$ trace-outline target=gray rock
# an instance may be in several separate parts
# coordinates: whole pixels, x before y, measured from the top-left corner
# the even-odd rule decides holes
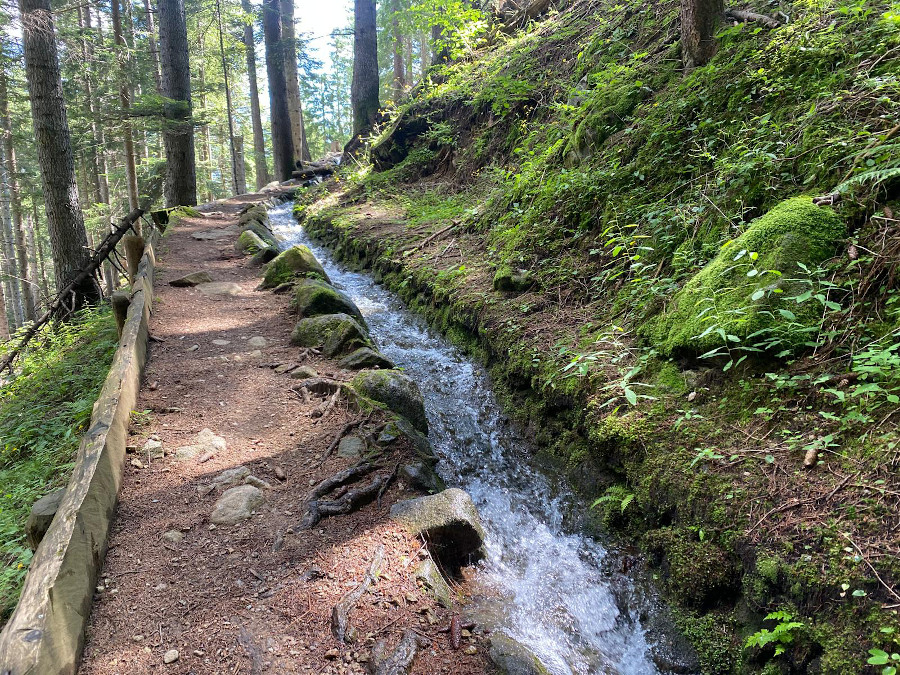
[[[163,657],[163,662],[168,665],[178,661],[179,657],[179,653],[178,650],[172,649],[166,652]]]
[[[534,281],[532,274],[527,270],[514,270],[507,268],[503,268],[496,273],[493,279],[493,284],[494,290],[508,292],[522,292],[529,289],[533,285]]]
[[[177,530],[170,530],[165,532],[162,536],[163,540],[174,545],[179,544],[184,539],[184,535],[181,531]]]
[[[250,471],[248,467],[241,465],[224,471],[214,478],[213,477],[212,483],[215,487],[226,488],[236,485],[242,482],[250,475]]]
[[[249,475],[244,479],[244,483],[258,488],[262,490],[271,489],[271,485],[267,482],[253,475]]]
[[[433,555],[449,568],[468,565],[484,557],[484,532],[476,509],[469,495],[461,489],[451,488],[437,494],[399,502],[393,505],[390,511],[391,518],[403,525],[414,535],[424,537]]]
[[[204,283],[209,283],[213,281],[211,275],[205,271],[198,271],[178,278],[169,282],[169,285],[176,287],[192,287]]]
[[[229,296],[234,296],[239,295],[242,291],[241,287],[237,284],[232,282],[214,282],[210,283],[202,283],[197,285],[197,289],[205,296],[216,296],[220,295]]]
[[[491,645],[489,654],[490,658],[502,673],[506,675],[550,675],[550,672],[530,649],[521,643],[502,633],[495,633],[491,638]]]
[[[449,586],[435,563],[430,558],[426,558],[419,563],[414,570],[414,576],[423,586],[428,594],[443,607],[448,608],[452,607],[452,593]]]
[[[306,317],[343,313],[354,317],[360,325],[365,325],[361,312],[354,302],[347,295],[325,282],[315,279],[302,279],[295,286],[293,299],[291,305],[301,316]]]
[[[238,253],[245,255],[252,255],[264,249],[268,248],[268,244],[255,232],[251,230],[244,230],[240,235],[234,247]]]
[[[398,417],[386,425],[377,439],[378,445],[387,445],[395,441],[399,438],[404,437],[408,440],[421,460],[433,467],[437,460],[432,447],[426,435],[419,431],[404,417]]]
[[[247,346],[256,349],[260,349],[268,347],[268,342],[265,337],[259,336],[254,336],[247,341]]]
[[[290,372],[289,377],[292,379],[303,379],[316,378],[318,375],[317,371],[313,368],[309,366],[300,366]]]
[[[340,440],[337,450],[337,455],[344,458],[358,458],[365,454],[368,449],[364,440],[356,436],[346,436]]]
[[[427,493],[435,493],[447,488],[443,481],[429,465],[424,462],[416,462],[408,464],[402,466],[399,471],[401,477],[411,488]]]
[[[65,488],[59,488],[37,500],[33,505],[25,526],[26,538],[30,550],[36,550],[49,528],[65,494]]]
[[[161,459],[165,457],[165,451],[160,440],[149,438],[144,444],[142,448],[142,456],[147,458],[149,461]]]
[[[254,510],[264,502],[264,496],[260,489],[251,485],[242,485],[226,490],[216,503],[210,518],[211,522],[218,525],[235,524],[250,518]]]
[[[332,357],[349,352],[364,346],[370,346],[368,332],[352,317],[343,313],[305,318],[298,322],[291,336],[291,343],[303,347],[321,347],[323,352],[328,357]]]
[[[339,361],[339,367],[350,370],[370,369],[374,368],[391,369],[395,368],[395,364],[378,352],[368,347],[363,347],[356,350]]]
[[[221,452],[226,450],[227,446],[225,439],[213,433],[210,429],[206,428],[197,434],[192,445],[182,446],[176,449],[175,456],[177,460],[184,461],[203,454]]]
[[[428,429],[424,406],[424,399],[417,385],[411,378],[397,370],[363,370],[352,381],[353,388],[362,395],[386,406],[392,411],[408,419],[417,430],[427,433]]]

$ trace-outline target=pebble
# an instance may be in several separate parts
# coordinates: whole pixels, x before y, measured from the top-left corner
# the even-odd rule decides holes
[[[179,658],[179,654],[178,650],[173,649],[166,652],[163,657],[163,662],[166,664],[170,664],[176,662]]]
[[[268,342],[265,337],[259,336],[254,336],[247,341],[247,346],[254,348],[264,348],[268,346]]]
[[[218,339],[216,339],[212,341],[212,344],[216,346],[226,346],[232,343],[231,342],[230,340]]]
[[[477,654],[477,647],[473,645],[469,646],[464,649],[464,654],[468,655],[472,655]]]
[[[162,539],[167,542],[177,545],[182,541],[184,537],[183,533],[177,530],[169,530],[162,535]]]
[[[134,457],[131,461],[131,465],[135,467],[136,468],[141,469],[145,468],[145,466],[142,461]]]
[[[198,344],[195,344],[185,350],[188,352],[193,352],[198,351],[200,347],[199,346]]]
[[[324,657],[327,659],[333,660],[339,658],[340,653],[337,649],[333,648],[325,652]]]

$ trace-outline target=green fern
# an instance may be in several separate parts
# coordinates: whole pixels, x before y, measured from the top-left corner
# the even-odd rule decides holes
[[[857,161],[866,158],[867,169],[845,180],[837,186],[836,192],[843,193],[852,187],[864,184],[878,185],[894,178],[900,177],[900,141],[881,145],[860,152],[847,158]]]

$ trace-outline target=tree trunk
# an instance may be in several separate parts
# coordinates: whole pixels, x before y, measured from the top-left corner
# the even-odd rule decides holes
[[[6,198],[6,186],[5,166],[0,171],[0,177],[3,181],[3,200],[0,206],[0,228],[2,228],[2,247],[0,251],[2,266],[0,272],[3,276],[5,301],[6,308],[9,313],[9,327],[12,332],[21,328],[25,320],[19,269],[15,251],[15,241],[8,200]]]
[[[130,115],[131,87],[130,89],[129,47],[123,34],[119,0],[110,0],[114,36],[116,57],[118,66],[119,98],[123,116],[121,122],[124,156],[126,172],[129,209],[134,211],[138,206],[138,190],[137,186],[135,153]]]
[[[36,248],[37,277],[40,284],[42,296],[47,300],[46,304],[49,304],[49,299],[51,295],[51,286],[47,274],[47,264],[41,237],[38,231],[40,223],[38,203],[36,199],[32,199],[32,205],[31,230],[35,232]]]
[[[9,111],[7,78],[5,64],[0,64],[0,117],[3,121],[3,136],[4,150],[7,172],[7,182],[10,200],[11,224],[13,230],[16,255],[20,279],[20,287],[25,321],[33,321],[37,319],[35,307],[33,280],[29,270],[26,232],[22,216],[22,205],[19,191],[18,176],[18,167],[12,133],[12,119]]]
[[[155,20],[149,0],[144,0],[144,7],[147,25],[149,46],[153,65],[153,75],[157,94],[162,94],[161,74],[160,67],[159,48],[156,39],[156,33]]]
[[[88,150],[87,155],[88,171],[91,183],[92,197],[95,204],[105,203],[102,184],[100,156],[102,149],[99,139],[96,110],[94,101],[93,78],[92,68],[84,68],[83,86],[85,91],[84,104],[84,114],[89,123],[90,139],[91,146]],[[79,26],[81,34],[81,56],[85,64],[93,62],[93,46],[88,37],[91,30],[90,4],[86,4],[79,11]]]
[[[375,0],[355,0],[354,21],[354,47],[353,70],[351,89],[351,105],[353,112],[353,135],[356,136],[371,129],[374,125],[379,107],[379,77],[377,57],[377,45]]]
[[[403,43],[402,35],[400,34],[399,19],[397,13],[398,8],[395,0],[393,9],[394,13],[391,19],[393,47],[393,98],[395,103],[398,102],[405,92],[406,84],[406,75],[404,66]]]
[[[196,172],[194,150],[194,136],[192,122],[189,53],[183,0],[158,0],[160,60],[163,94],[169,100],[165,104],[164,109],[167,122],[164,133],[164,144],[167,163],[165,193],[167,206],[196,205]]]
[[[225,53],[220,0],[216,0],[216,11],[220,53],[223,72],[223,78],[226,96],[226,107],[232,175],[232,186],[235,195],[243,194],[246,190],[245,180],[241,180],[242,186],[238,183],[239,173],[238,165],[243,159],[239,157],[235,139],[231,90],[229,82],[227,57]],[[243,166],[239,172],[243,173]]]
[[[436,24],[431,27],[432,61],[432,65],[437,64],[443,64],[449,62],[449,48],[446,42],[443,28],[440,24]]]
[[[302,114],[302,104],[300,95],[294,13],[294,0],[280,0],[280,4],[282,28],[282,41],[284,48],[284,63],[288,102],[295,161],[309,161],[310,154],[306,142]]]
[[[243,194],[247,193],[246,172],[244,152],[244,144],[242,134],[234,137],[235,157],[235,181],[237,194]]]
[[[244,27],[243,41],[245,46],[251,110],[251,116],[254,144],[254,164],[256,188],[261,189],[270,181],[266,163],[265,144],[262,125],[257,79],[253,22],[248,22]],[[242,0],[242,8],[245,14],[253,17],[253,12],[248,0]]]
[[[723,0],[681,0],[680,7],[681,29],[681,48],[685,72],[689,71],[695,67],[705,65],[715,54],[717,47],[714,35],[719,18],[724,10]]]
[[[205,202],[209,202],[213,199],[211,191],[212,177],[212,144],[210,124],[206,123],[202,128],[200,148],[199,149],[201,184]],[[205,116],[207,105],[206,93],[207,91],[204,59],[201,58],[198,70],[199,74],[201,116]],[[205,54],[205,37],[201,38],[200,50],[201,54]]]
[[[266,62],[270,100],[271,130],[275,174],[275,178],[280,181],[290,180],[294,167],[294,155],[291,125],[288,103],[282,36],[282,25],[279,0],[263,0],[263,24],[266,49]]]
[[[419,36],[419,44],[420,78],[424,78],[429,66],[430,53],[429,44],[426,34],[423,31]]]
[[[33,281],[32,290],[36,312],[38,315],[43,304],[43,299],[47,297],[46,290],[46,281],[42,282],[41,273],[38,265],[39,261],[37,254],[36,245],[37,236],[35,231],[36,223],[29,214],[25,219],[26,246],[30,254],[28,262],[29,268],[29,278]]]
[[[57,287],[61,289],[68,285],[89,262],[86,233],[75,182],[74,161],[64,100],[59,62],[56,48],[53,19],[49,0],[21,0],[23,39],[27,81],[31,102],[35,142],[40,170]],[[68,306],[74,310],[85,302],[99,299],[100,291],[92,277],[75,288],[73,300]]]

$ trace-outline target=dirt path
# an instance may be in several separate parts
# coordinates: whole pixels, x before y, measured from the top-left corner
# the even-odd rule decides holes
[[[294,322],[286,296],[256,290],[260,273],[234,252],[235,235],[203,240],[193,236],[235,224],[240,207],[261,197],[249,195],[205,206],[203,218],[187,218],[173,230],[160,247],[150,358],[135,418],[118,513],[92,613],[81,674],[124,673],[363,673],[376,639],[395,645],[406,627],[431,639],[416,661],[412,673],[488,673],[482,640],[464,635],[461,648],[454,652],[441,628],[449,624],[450,614],[421,592],[411,573],[422,545],[386,518],[391,503],[415,495],[396,481],[382,500],[348,516],[325,519],[315,529],[292,535],[288,530],[299,523],[309,486],[348,466],[350,461],[335,456],[319,467],[319,458],[355,412],[343,401],[322,418],[310,417],[322,399],[307,403],[289,389],[292,381],[284,368],[301,362],[301,351],[288,342]],[[272,487],[262,489],[266,499],[250,519],[236,525],[213,525],[209,518],[221,490],[206,493],[213,478],[240,465]],[[386,551],[380,579],[364,596],[351,616],[361,638],[353,646],[340,645],[330,632],[332,607],[361,580],[380,545]],[[207,295],[196,288],[174,288],[168,281],[204,269],[214,281],[235,284],[226,295]],[[228,447],[178,460],[175,449],[190,445],[204,428],[225,439]],[[302,362],[322,375],[344,380],[353,375],[315,354]],[[149,438],[160,440],[165,457],[149,455],[142,446]]]

